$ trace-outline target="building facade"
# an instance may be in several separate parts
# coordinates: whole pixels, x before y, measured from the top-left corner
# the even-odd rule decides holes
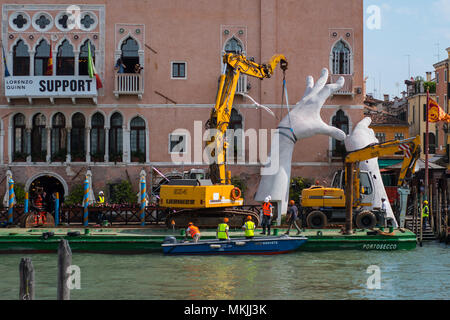
[[[308,74],[318,78],[323,67],[330,69],[329,81],[335,81],[342,75],[346,81],[344,88],[327,101],[321,114],[324,121],[339,127],[348,133],[363,117],[363,1],[343,0],[336,2],[317,0],[282,2],[274,0],[182,1],[149,0],[109,1],[90,0],[68,6],[64,1],[18,1],[13,3],[2,1],[2,18],[1,33],[5,62],[2,66],[2,93],[0,99],[0,165],[4,173],[11,172],[14,180],[30,191],[36,183],[48,188],[53,184],[59,185],[58,191],[67,196],[73,186],[81,184],[90,169],[95,194],[120,180],[130,180],[137,190],[139,174],[143,169],[149,175],[152,166],[166,170],[186,170],[192,168],[206,168],[202,160],[192,157],[181,164],[173,164],[173,153],[193,153],[195,132],[199,127],[202,134],[214,103],[224,52],[242,53],[260,63],[268,62],[273,54],[285,54],[289,63],[286,78],[291,106],[302,98]],[[280,119],[288,113],[282,102],[282,73],[278,68],[273,77],[262,81],[244,76],[239,80],[230,127],[244,131],[234,139],[239,146],[236,157],[240,162],[229,166],[232,174],[246,180],[249,190],[247,199],[250,203],[259,181],[260,164],[247,163],[253,145],[245,134],[246,130],[275,129]],[[342,144],[325,135],[298,141],[294,154],[292,175],[329,180],[341,163],[339,152]],[[259,108],[239,93],[245,93],[273,110],[276,117]],[[88,72],[90,54],[101,82],[100,87]]]

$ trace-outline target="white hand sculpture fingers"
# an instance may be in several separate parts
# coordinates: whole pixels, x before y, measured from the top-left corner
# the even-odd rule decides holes
[[[322,69],[321,75],[317,82],[315,84],[311,91],[302,99],[305,101],[310,99],[319,94],[319,92],[323,89],[325,85],[328,80],[328,69],[324,68],[325,69]]]
[[[308,76],[306,80],[306,87],[305,92],[303,98],[307,97],[311,92],[314,86],[314,78],[312,76]]]
[[[328,84],[320,91],[319,96],[319,100],[322,104],[334,93],[338,91],[343,87],[345,83],[345,79],[342,77],[340,77],[336,83]]]
[[[346,137],[347,137],[345,132],[335,127],[327,125],[328,124],[323,123],[324,126],[321,128],[320,133],[330,136],[337,140],[342,141],[344,141]]]

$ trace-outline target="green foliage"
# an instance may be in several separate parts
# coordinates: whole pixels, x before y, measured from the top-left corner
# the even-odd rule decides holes
[[[146,157],[144,153],[140,151],[134,151],[131,153],[132,161],[133,162],[145,163]]]
[[[25,194],[25,192],[24,185],[19,183],[20,184],[14,184],[14,192],[16,199],[17,204],[22,205],[24,204]]]
[[[231,184],[237,187],[241,190],[241,197],[244,198],[244,195],[247,188],[246,181],[242,179],[238,176],[233,176],[231,179]]]
[[[68,205],[75,205],[82,204],[84,195],[84,185],[82,184],[78,185],[77,185],[71,188],[71,190],[69,194],[65,199],[64,203]]]
[[[430,93],[436,93],[436,84],[437,83],[429,81],[431,82],[424,82],[424,90],[426,91],[428,88]]]
[[[311,179],[299,177],[292,177],[291,180],[289,194],[289,200],[294,200],[297,204],[299,200],[299,198],[303,189],[308,188],[314,183]]]
[[[132,190],[132,186],[130,182],[126,180],[122,180],[120,183],[114,184],[110,184],[110,188],[111,192],[110,197],[110,203],[119,204],[124,204],[135,203],[137,202],[137,198],[136,193]]]

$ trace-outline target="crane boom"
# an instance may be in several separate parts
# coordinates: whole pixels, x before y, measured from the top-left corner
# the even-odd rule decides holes
[[[225,134],[228,128],[236,89],[240,74],[244,74],[261,79],[270,78],[274,71],[276,65],[280,63],[280,66],[283,71],[287,70],[287,61],[284,55],[278,54],[273,56],[268,64],[258,64],[250,60],[243,55],[229,53],[224,55],[223,60],[224,66],[223,71],[220,77],[214,110],[212,108],[209,124],[211,129],[216,129],[216,132],[206,144],[212,155],[215,159],[215,163],[210,166],[210,174],[212,182],[221,184],[230,183],[230,176],[227,177],[225,164],[227,144],[225,141]]]

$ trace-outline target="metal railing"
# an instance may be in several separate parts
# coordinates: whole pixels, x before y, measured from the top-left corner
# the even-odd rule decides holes
[[[144,92],[143,79],[143,74],[138,74],[130,73],[132,74],[124,73],[116,73],[115,76],[115,80],[114,93],[118,99],[118,95],[137,95],[141,98]]]

